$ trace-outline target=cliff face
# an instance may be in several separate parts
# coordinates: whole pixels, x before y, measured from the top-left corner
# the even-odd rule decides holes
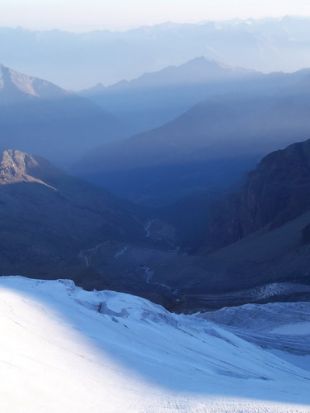
[[[240,192],[225,199],[214,209],[213,217],[210,221],[209,230],[207,236],[209,245],[213,248],[220,247],[236,241],[256,231],[265,227],[272,230],[293,219],[310,209],[310,140],[291,145],[285,149],[274,152],[264,158],[253,172],[248,175],[246,182]]]
[[[277,227],[291,219],[296,217],[310,208],[310,140],[292,145],[283,150],[275,152],[264,158],[257,168],[249,177],[244,191],[241,196],[241,212],[244,212],[245,216],[240,215],[240,222],[242,230],[247,234],[268,224],[272,228]]]

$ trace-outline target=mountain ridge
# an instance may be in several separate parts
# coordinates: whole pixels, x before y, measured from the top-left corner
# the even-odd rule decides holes
[[[138,133],[158,127],[177,117],[194,105],[201,101],[209,95],[218,87],[224,89],[229,88],[231,83],[243,80],[262,77],[261,73],[241,68],[226,65],[204,57],[199,57],[179,65],[170,65],[158,71],[146,73],[132,80],[124,80],[113,85],[105,87],[100,86],[82,91],[81,95],[87,97],[107,111],[108,110],[124,119],[130,128],[132,134]]]
[[[117,139],[124,136],[125,132],[122,122],[86,98],[65,90],[47,81],[26,75],[2,65],[0,69],[0,127],[2,131],[0,141],[0,149],[2,150],[8,147],[16,147],[27,152],[34,152],[46,157],[60,165],[68,167],[70,163],[79,158],[85,152],[110,139]]]
[[[5,102],[9,97],[9,102],[12,103],[18,102],[26,96],[34,98],[42,98],[47,99],[64,97],[73,93],[68,92],[52,83],[45,80],[36,78],[14,70],[0,63],[0,91],[1,103],[7,103]]]
[[[156,87],[165,86],[173,86],[178,84],[182,85],[187,84],[196,84],[233,79],[247,75],[251,76],[259,73],[253,70],[236,67],[207,58],[204,55],[190,60],[180,65],[170,65],[158,71],[147,72],[136,78],[131,80],[122,80],[114,84],[106,86],[99,83],[97,89],[96,86],[81,91],[83,94],[100,92],[105,92],[109,90],[118,90],[124,88]]]
[[[125,78],[134,78],[144,72],[158,70],[171,64],[180,64],[185,61],[202,55],[235,66],[250,68],[265,72],[280,71],[291,72],[310,65],[309,56],[309,18],[286,17],[272,19],[217,21],[208,21],[197,24],[181,24],[173,23],[135,29],[122,32],[99,30],[86,33],[72,33],[59,30],[51,31],[36,31],[19,28],[1,28],[0,33],[0,42],[2,46],[0,56],[1,61],[42,78],[46,78],[69,89],[79,90],[99,82],[111,84]],[[17,51],[13,55],[12,50]]]
[[[205,99],[174,119],[157,128],[137,134],[126,140],[105,145],[95,151],[90,152],[74,165],[74,171],[78,174],[81,167],[83,176],[95,182],[115,189],[119,195],[140,198],[142,192],[150,196],[150,203],[164,195],[155,193],[147,184],[139,191],[141,176],[150,176],[156,183],[161,177],[161,171],[166,169],[168,175],[175,176],[175,180],[169,189],[171,194],[175,192],[176,200],[180,194],[185,196],[193,189],[214,190],[213,186],[227,190],[229,186],[225,185],[226,180],[234,184],[241,180],[245,171],[254,167],[261,157],[274,150],[302,139],[310,134],[310,124],[308,114],[310,106],[309,82],[310,78],[309,69],[291,74],[272,74],[249,80],[233,83],[230,88],[216,89]],[[204,178],[194,181],[199,174]],[[188,188],[186,193],[184,181]],[[216,185],[212,185],[214,177]]]

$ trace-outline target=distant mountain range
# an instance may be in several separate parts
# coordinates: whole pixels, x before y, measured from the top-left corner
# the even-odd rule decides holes
[[[257,74],[229,82],[220,82],[210,87],[210,92],[204,100],[177,118],[156,129],[138,134],[127,140],[106,145],[92,152],[76,165],[75,171],[95,182],[101,184],[123,196],[143,202],[164,202],[185,196],[194,190],[206,190],[210,191],[227,189],[240,180],[245,171],[254,167],[259,158],[271,151],[310,136],[310,123],[308,114],[310,109],[310,95],[309,91],[310,73],[308,69],[291,74],[276,73],[268,75]]]
[[[237,82],[238,80],[251,79],[261,76],[258,72],[224,65],[212,60],[200,57],[179,66],[170,66],[159,71],[145,74],[131,81],[123,81],[109,87],[98,85],[82,92],[82,96],[89,98],[106,110],[117,116],[121,117],[131,128],[132,134],[157,127],[175,118],[199,102],[211,95],[213,91],[218,92],[219,88],[226,90],[231,82]]]
[[[232,79],[233,80],[247,76],[253,75],[256,71],[236,67],[232,67],[201,56],[180,65],[172,65],[162,69],[162,70],[146,73],[139,77],[130,81],[121,81],[106,88],[103,84],[99,84],[87,90],[93,94],[100,93],[104,93],[107,91],[113,91],[134,90],[148,88],[153,88],[170,87],[174,85],[181,86],[210,83],[215,82]]]
[[[86,33],[71,33],[58,30],[46,31],[32,31],[20,28],[0,28],[0,61],[9,66],[17,68],[21,72],[31,73],[36,77],[48,79],[64,88],[77,90],[89,87],[96,83],[112,84],[123,79],[133,79],[147,72],[157,71],[171,65],[179,65],[198,56],[203,56],[235,66],[244,67],[264,72],[279,71],[294,71],[310,66],[309,18],[287,17],[282,19],[236,20],[221,22],[209,21],[198,24],[178,24],[170,23],[118,32],[99,30]]]
[[[60,164],[68,165],[79,158],[82,154],[107,140],[123,136],[124,132],[121,126],[121,122],[95,104],[86,99],[65,90],[49,82],[20,73],[0,64],[0,127],[1,131],[0,148],[15,147],[45,156]]]

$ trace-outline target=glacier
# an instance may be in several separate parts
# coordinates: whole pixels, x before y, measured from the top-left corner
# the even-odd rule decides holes
[[[175,314],[147,300],[130,295],[109,291],[86,291],[78,287],[70,280],[46,281],[16,276],[0,277],[0,411],[8,413],[66,413],[71,411],[77,413],[168,413],[172,412],[205,413],[310,413],[310,369],[295,361],[296,355],[282,349],[265,346],[260,337],[285,335],[290,327],[303,339],[303,327],[308,327],[309,317],[290,319],[283,324],[273,323],[268,330],[252,326],[250,309],[265,308],[264,305],[243,308],[230,314],[231,322],[225,323],[225,311],[207,314]],[[285,308],[279,306],[279,319]],[[307,354],[298,354],[299,359]]]

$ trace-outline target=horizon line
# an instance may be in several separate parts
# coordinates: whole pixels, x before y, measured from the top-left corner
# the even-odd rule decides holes
[[[179,22],[175,21],[169,21],[169,20],[157,23],[141,24],[134,25],[122,28],[101,27],[98,25],[86,25],[80,24],[69,27],[48,27],[44,28],[36,27],[29,27],[21,25],[4,25],[0,24],[0,29],[16,30],[20,30],[32,32],[60,32],[76,34],[83,34],[99,32],[124,33],[142,29],[149,29],[164,26],[175,26],[194,25],[200,26],[213,23],[216,24],[221,24],[237,22],[257,22],[270,20],[271,21],[281,21],[287,19],[299,19],[306,20],[310,19],[310,14],[308,15],[284,15],[278,16],[250,17],[240,18],[240,17],[220,19],[211,19]],[[85,29],[81,29],[84,25]]]

